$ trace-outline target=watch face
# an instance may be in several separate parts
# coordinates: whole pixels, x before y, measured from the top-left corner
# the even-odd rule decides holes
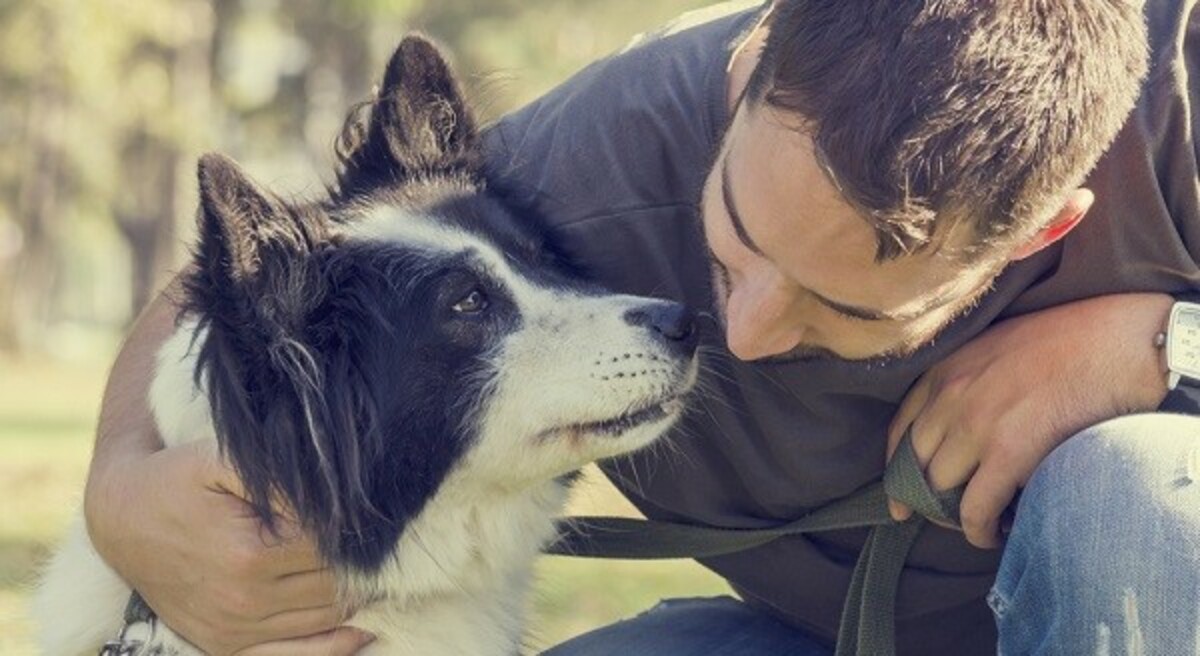
[[[1174,306],[1169,324],[1169,335],[1167,345],[1167,358],[1169,370],[1192,379],[1200,380],[1200,304],[1178,303]]]

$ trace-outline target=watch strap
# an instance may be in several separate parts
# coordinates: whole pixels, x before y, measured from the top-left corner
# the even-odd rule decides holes
[[[1200,387],[1187,384],[1180,384],[1168,393],[1158,408],[1158,412],[1168,412],[1180,414],[1200,415]]]
[[[1200,304],[1200,289],[1190,289],[1187,290],[1168,293],[1178,302],[1180,301]]]

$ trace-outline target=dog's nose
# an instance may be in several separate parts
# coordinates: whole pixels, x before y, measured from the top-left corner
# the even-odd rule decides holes
[[[684,304],[668,301],[658,301],[650,304],[629,310],[624,315],[624,320],[630,325],[647,327],[673,350],[685,356],[690,356],[698,346],[699,336],[695,323],[695,315]]]

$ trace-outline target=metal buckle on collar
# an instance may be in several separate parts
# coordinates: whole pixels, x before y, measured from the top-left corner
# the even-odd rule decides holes
[[[125,610],[122,626],[115,639],[107,641],[101,646],[97,656],[153,656],[162,652],[157,648],[143,655],[142,650],[147,643],[152,641],[157,629],[157,616],[136,591],[131,594]],[[148,632],[144,639],[135,639],[128,636],[130,629],[140,624],[147,624]]]
[[[156,618],[150,620],[124,624],[116,638],[105,642],[101,647],[97,656],[159,656],[163,653],[161,645],[153,647],[146,651],[146,646],[152,642],[157,629]],[[143,623],[148,626],[149,634],[143,638],[132,638],[127,636],[129,629]]]
[[[127,626],[122,628],[121,635],[117,639],[106,641],[99,651],[97,656],[134,656],[142,647],[144,643],[139,640],[128,640],[122,637]]]

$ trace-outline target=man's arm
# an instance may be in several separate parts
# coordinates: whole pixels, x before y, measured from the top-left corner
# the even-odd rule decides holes
[[[140,592],[168,626],[210,654],[352,654],[370,638],[353,629],[335,629],[343,617],[334,604],[335,587],[330,573],[319,561],[311,541],[300,535],[294,524],[280,521],[281,539],[266,533],[242,501],[239,478],[220,459],[211,444],[196,443],[164,450],[147,400],[158,350],[173,332],[177,309],[170,298],[179,292],[179,277],[138,318],[115,361],[105,391],[85,496],[85,513],[90,537],[98,552],[129,584]]]
[[[928,371],[907,394],[890,427],[888,458],[911,425],[914,449],[932,487],[942,491],[966,484],[960,512],[966,539],[980,548],[1000,547],[1002,513],[1044,458],[1063,441],[1091,425],[1126,414],[1156,410],[1166,395],[1166,372],[1161,350],[1154,345],[1155,335],[1164,328],[1173,299],[1165,294],[1109,294],[1009,319],[990,328]],[[903,520],[912,513],[906,506],[892,501],[892,516]]]
[[[110,473],[124,462],[140,460],[163,447],[152,418],[147,400],[157,352],[173,332],[176,308],[167,296],[178,293],[181,277],[176,277],[165,292],[154,298],[136,321],[114,363],[104,392],[93,457],[90,467],[85,504],[88,526],[93,539],[104,536],[104,531],[96,532],[96,525],[107,518],[93,504],[97,496],[105,496],[99,487],[112,481]]]

